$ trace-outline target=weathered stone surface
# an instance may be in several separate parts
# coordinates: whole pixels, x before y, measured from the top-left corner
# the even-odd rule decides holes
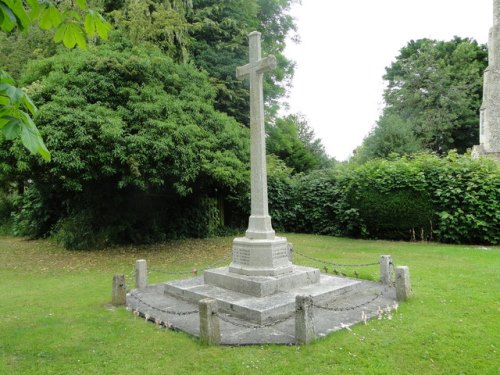
[[[263,72],[276,68],[276,59],[272,56],[261,59],[261,34],[255,31],[249,34],[249,63],[242,67],[237,68],[236,75],[238,79],[249,79],[250,83],[250,123],[251,145],[251,215],[249,221],[249,226],[245,236],[250,239],[273,239],[275,235],[271,225],[271,220],[268,209],[266,154],[264,120],[263,74]]]
[[[397,266],[396,269],[396,297],[398,301],[404,301],[408,299],[411,293],[411,289],[409,269],[407,266]]]
[[[277,237],[273,239],[251,239],[243,237],[241,238],[235,238],[233,242],[233,260],[229,268],[230,272],[251,276],[274,276],[292,272],[292,264],[289,259],[289,250],[287,238]]]
[[[204,276],[204,283],[226,289],[228,289],[253,296],[262,297],[302,287],[313,284],[318,283],[320,278],[320,273],[318,269],[314,268],[299,266],[293,266],[292,272],[271,277],[265,276],[249,276],[236,274],[232,272],[231,268],[225,267],[205,271]]]
[[[313,295],[314,303],[342,307],[355,306],[363,303],[361,308],[338,311],[330,311],[314,308],[314,321],[316,336],[321,337],[363,321],[362,316],[366,315],[368,319],[377,317],[377,308],[395,304],[395,289],[378,283],[367,281],[362,281],[356,288],[342,289],[340,293],[334,294],[324,300],[319,300]],[[181,330],[195,336],[200,334],[199,318],[198,314],[178,315],[167,313],[166,311],[184,312],[198,310],[198,303],[189,302],[174,296],[163,293],[165,284],[151,285],[144,289],[134,290],[127,296],[127,306],[132,310],[136,310],[149,315],[152,321],[159,320],[172,329]],[[221,345],[239,345],[273,343],[278,344],[295,344],[295,295],[292,300],[292,314],[268,326],[251,326],[255,324],[236,317],[233,313],[229,314],[220,311],[219,304],[219,315],[223,314],[232,323],[219,319],[221,334]],[[374,294],[383,293],[380,297],[368,304],[363,304],[366,301],[373,299]],[[307,290],[300,294],[309,295],[311,291]],[[200,279],[200,284],[204,283]]]
[[[146,260],[141,259],[143,260],[138,260],[136,261],[135,270],[136,288],[141,289],[147,287],[147,264]]]
[[[293,315],[295,310],[295,295],[311,295],[317,301],[325,301],[353,291],[362,286],[364,282],[358,280],[330,275],[320,274],[320,282],[284,291],[262,297],[258,297],[236,291],[222,288],[205,283],[202,276],[168,282],[164,284],[165,295],[174,296],[190,302],[196,303],[201,299],[208,298],[217,300],[219,310],[250,322],[262,324],[278,320]],[[301,266],[294,266],[300,268]]]
[[[250,110],[251,162],[251,214],[249,218],[249,224],[244,238],[236,238],[233,243],[233,261],[230,266],[230,272],[251,276],[274,276],[292,272],[292,265],[286,238],[275,237],[275,232],[272,227],[271,220],[268,209],[266,154],[264,119],[263,73],[276,68],[276,59],[272,56],[261,58],[261,34],[255,31],[249,34],[249,63],[236,69],[236,75],[238,79],[248,79],[250,83]]]
[[[390,273],[392,261],[392,259],[390,255],[382,255],[380,259],[380,280],[382,284],[387,285],[390,283]]]
[[[487,156],[500,161],[500,0],[493,0],[493,26],[490,30],[488,45],[488,54],[489,64],[484,73],[483,98],[483,102],[480,111],[480,145],[474,146],[472,155],[475,157],[482,155]]]
[[[112,304],[116,306],[118,306],[125,305],[126,301],[126,288],[125,275],[121,274],[117,275],[114,275],[113,279],[112,290]]]
[[[219,345],[221,336],[220,331],[219,319],[217,315],[218,310],[216,301],[212,299],[204,299],[199,301],[199,316],[200,322],[199,326],[200,332],[200,339],[202,344],[209,345]]]
[[[313,317],[313,300],[311,296],[298,295],[296,298],[295,327],[295,339],[297,344],[308,344],[315,339],[315,333]]]

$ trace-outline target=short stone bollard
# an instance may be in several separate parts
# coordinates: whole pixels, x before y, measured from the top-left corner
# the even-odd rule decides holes
[[[126,289],[127,289],[125,281],[125,275],[121,274],[118,274],[113,276],[112,299],[112,304],[116,306],[126,305]]]
[[[397,301],[404,301],[408,299],[411,293],[410,277],[409,272],[409,268],[406,266],[398,266],[396,269],[396,297]]]
[[[298,295],[296,298],[295,327],[295,338],[296,344],[308,344],[312,342],[315,338],[315,334],[313,318],[313,300],[311,296]]]
[[[200,336],[201,344],[208,345],[220,345],[220,328],[219,319],[217,315],[218,310],[217,305],[217,301],[212,299],[203,299],[199,301]]]
[[[146,260],[141,259],[143,260],[138,260],[136,261],[135,270],[135,274],[136,288],[138,289],[142,289],[147,287],[147,264]]]
[[[385,285],[389,285],[390,283],[390,270],[392,262],[392,257],[389,255],[382,255],[380,258],[380,279],[381,283]]]

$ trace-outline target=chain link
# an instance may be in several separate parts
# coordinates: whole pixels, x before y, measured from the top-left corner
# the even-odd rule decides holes
[[[232,325],[244,328],[258,329],[263,328],[268,328],[284,322],[292,318],[293,314],[285,318],[264,324],[255,324],[249,323],[237,322],[228,318],[231,315],[224,315],[220,313],[217,313],[216,316],[221,320]]]
[[[355,310],[359,308],[367,305],[373,302],[383,295],[383,291],[369,300],[362,303],[354,306],[340,307],[333,307],[318,305],[313,303],[314,307],[330,311],[340,312],[349,311]]]
[[[381,263],[379,262],[368,263],[362,264],[345,264],[333,262],[328,261],[312,257],[296,251],[295,249],[293,252],[307,259],[319,262],[325,264],[341,267],[358,267],[379,265]]]
[[[162,309],[149,304],[143,300],[135,294],[131,293],[128,294],[128,295],[149,308],[154,310],[168,314],[180,316],[190,315],[198,313],[200,311],[196,310],[186,311],[180,312],[169,310]]]

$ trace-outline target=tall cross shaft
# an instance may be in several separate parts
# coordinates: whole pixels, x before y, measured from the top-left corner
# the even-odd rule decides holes
[[[250,123],[251,145],[251,215],[249,219],[249,226],[245,236],[250,239],[275,239],[275,233],[271,224],[271,218],[268,211],[267,176],[266,165],[266,151],[264,121],[263,74],[263,73],[276,68],[276,60],[274,56],[269,56],[261,59],[261,34],[256,31],[249,34],[249,63],[236,69],[236,77],[241,80],[248,77],[250,84]]]

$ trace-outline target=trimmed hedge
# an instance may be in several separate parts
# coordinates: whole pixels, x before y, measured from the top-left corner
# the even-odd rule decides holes
[[[281,226],[288,231],[396,240],[435,240],[444,242],[498,244],[500,240],[500,175],[498,166],[495,162],[485,159],[476,160],[452,152],[443,158],[430,154],[423,154],[412,157],[374,160],[362,165],[344,165],[334,170],[318,171],[306,176],[288,177],[291,182],[289,188],[293,190],[294,204],[288,207],[274,205],[271,199],[271,215],[279,217]],[[293,212],[287,221],[283,222],[283,208]],[[287,179],[281,179],[281,185]]]

